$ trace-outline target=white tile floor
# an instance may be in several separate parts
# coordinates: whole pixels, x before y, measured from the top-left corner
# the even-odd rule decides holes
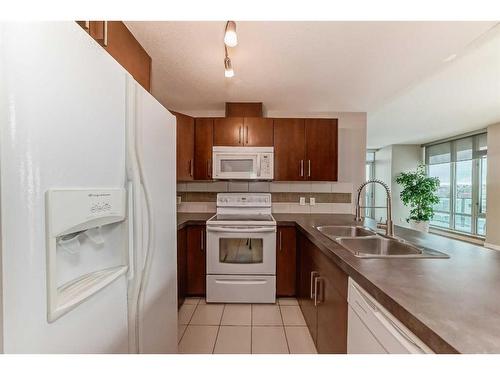
[[[205,299],[195,298],[187,298],[179,311],[179,327],[178,331],[179,353],[190,354],[289,354],[315,354],[316,350],[299,306],[296,299],[290,298],[278,299],[277,304],[206,304]]]

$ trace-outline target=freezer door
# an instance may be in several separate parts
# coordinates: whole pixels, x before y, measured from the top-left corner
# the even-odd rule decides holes
[[[135,283],[143,282],[139,302],[139,353],[177,353],[177,265],[176,198],[176,118],[139,85],[135,83],[136,115],[137,122],[134,142],[141,171],[143,190],[142,211],[144,227],[142,232],[147,238],[142,242],[145,246],[138,248],[136,258],[141,267],[135,267]],[[149,218],[147,205],[146,197],[149,201]]]
[[[125,85],[126,71],[80,27],[74,22],[21,22],[0,24],[0,78],[1,168],[1,210],[3,270],[4,348],[5,353],[128,353],[127,304],[127,284],[124,274],[53,323],[47,322],[45,193],[52,188],[123,188],[125,184]],[[109,236],[115,243],[100,251],[85,243],[87,250],[78,254],[58,253],[61,262],[70,267],[72,272],[82,271],[99,257],[104,257],[109,264],[121,263],[126,227],[119,225],[110,229]],[[61,273],[56,276],[61,282],[72,275]],[[79,263],[84,267],[78,271]]]

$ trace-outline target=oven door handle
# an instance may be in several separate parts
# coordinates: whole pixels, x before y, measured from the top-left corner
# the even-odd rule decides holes
[[[276,228],[274,227],[256,227],[246,228],[242,228],[214,227],[209,227],[208,225],[207,230],[209,232],[214,232],[235,233],[261,233],[276,232]]]

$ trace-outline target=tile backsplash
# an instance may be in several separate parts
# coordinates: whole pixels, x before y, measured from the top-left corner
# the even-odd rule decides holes
[[[193,182],[177,183],[177,195],[181,198],[181,202],[178,206],[178,212],[215,212],[216,193],[221,192],[270,192],[272,196],[272,210],[276,213],[354,213],[353,196],[353,184],[337,182],[257,182],[218,181],[214,182]],[[299,205],[299,197],[305,197],[306,205]],[[315,198],[315,204],[310,206],[310,198]]]

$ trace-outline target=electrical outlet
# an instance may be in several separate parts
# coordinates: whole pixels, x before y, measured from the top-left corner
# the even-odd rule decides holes
[[[310,197],[310,198],[309,202],[311,206],[314,206],[315,204],[315,199],[314,197]]]
[[[299,203],[301,206],[305,206],[306,204],[305,197],[300,197]]]

